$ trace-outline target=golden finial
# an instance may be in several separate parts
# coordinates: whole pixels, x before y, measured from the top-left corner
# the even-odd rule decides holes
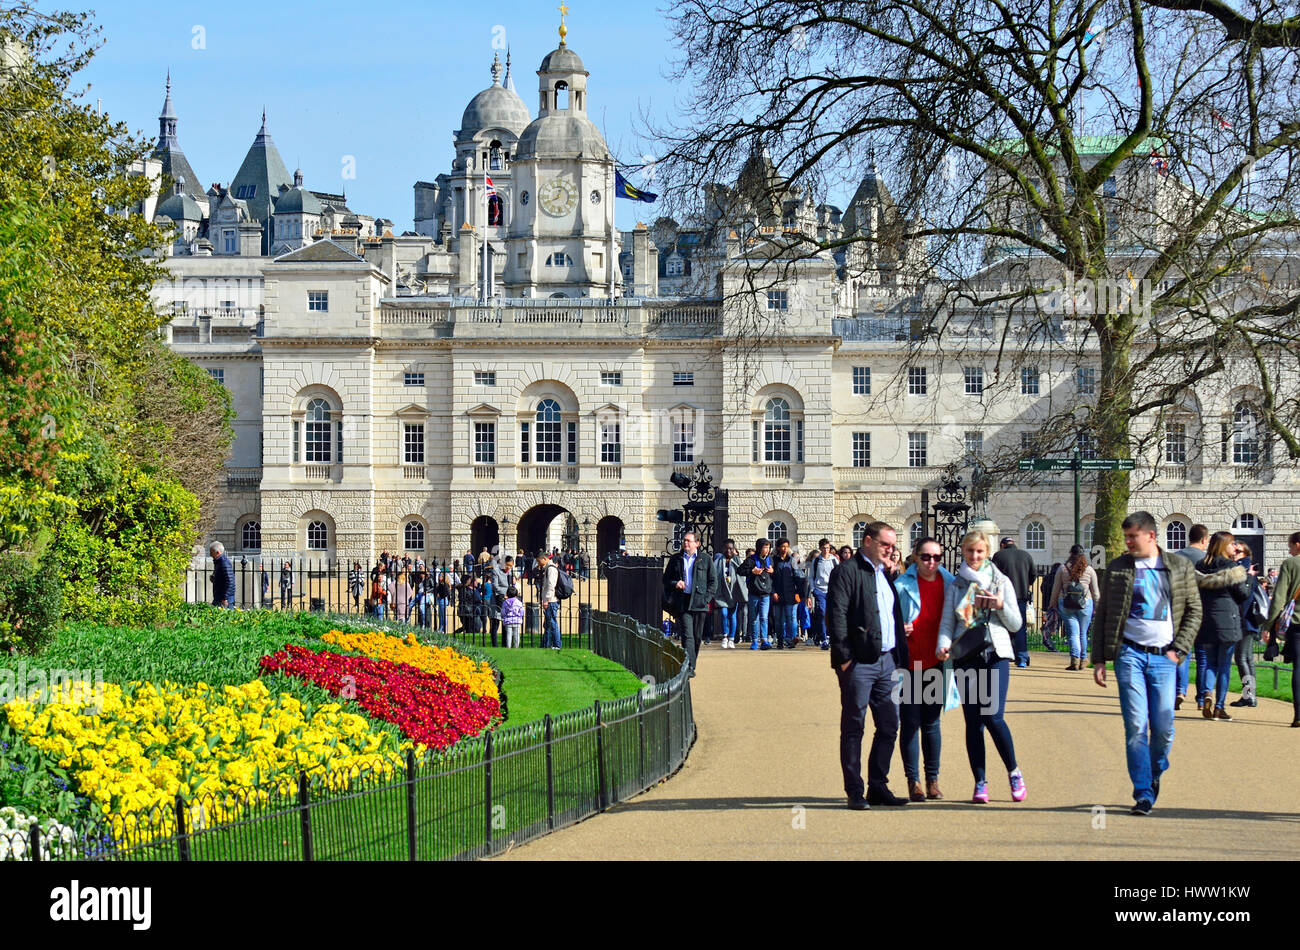
[[[562,2],[558,9],[561,14],[562,19],[559,29],[560,45],[564,47],[567,35],[567,27],[565,24],[565,18],[570,9]]]

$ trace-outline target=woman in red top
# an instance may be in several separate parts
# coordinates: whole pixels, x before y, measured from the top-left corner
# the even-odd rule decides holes
[[[938,783],[941,747],[940,718],[944,705],[942,666],[936,655],[939,628],[945,596],[945,586],[953,576],[940,566],[943,547],[932,538],[925,538],[917,544],[911,565],[896,584],[904,619],[911,666],[901,683],[899,740],[910,799],[915,802],[942,799]],[[926,782],[923,790],[919,778],[919,754],[923,749]]]

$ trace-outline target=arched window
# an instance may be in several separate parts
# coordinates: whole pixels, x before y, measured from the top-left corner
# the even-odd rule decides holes
[[[425,546],[425,529],[423,524],[417,521],[410,521],[405,524],[404,531],[404,549],[408,551],[423,551]]]
[[[312,521],[307,525],[306,534],[307,550],[316,551],[327,551],[329,535],[328,526],[322,521]]]
[[[562,459],[562,413],[559,405],[555,400],[547,398],[539,403],[536,413],[536,444],[535,461],[540,464],[560,464]]]
[[[1242,533],[1255,534],[1263,532],[1263,525],[1258,516],[1252,513],[1244,513],[1234,520],[1232,527],[1234,531]]]
[[[492,195],[488,200],[488,226],[503,226],[504,203],[498,195]]]
[[[1024,532],[1025,550],[1043,552],[1047,550],[1047,531],[1044,523],[1033,521],[1025,525]]]
[[[791,416],[788,402],[782,397],[773,397],[767,401],[764,418],[764,462],[790,462],[792,457]]]
[[[673,537],[672,539],[674,548],[679,548],[688,529],[687,525],[682,523],[678,523],[673,525]]]
[[[867,521],[859,520],[852,525],[851,534],[851,538],[852,546],[856,552],[861,546],[867,525]]]
[[[919,520],[911,523],[909,530],[909,549],[915,547],[925,535],[925,525],[923,521]]]
[[[558,110],[567,110],[569,107],[569,88],[566,82],[560,80],[555,87],[555,108]]]
[[[308,403],[306,415],[305,459],[306,463],[329,463],[333,461],[332,447],[333,443],[333,412],[328,402],[320,398],[314,398]]]
[[[1242,401],[1234,408],[1232,439],[1232,463],[1245,465],[1256,464],[1260,461],[1259,423],[1258,418],[1250,405]]]
[[[241,534],[242,550],[249,551],[259,551],[261,548],[261,529],[260,522],[254,521],[248,521],[243,524]]]
[[[1167,524],[1165,531],[1166,548],[1171,551],[1177,551],[1187,547],[1188,527],[1183,521],[1174,520]]]
[[[1096,524],[1095,519],[1089,519],[1081,524],[1081,534],[1082,546],[1089,552],[1095,543],[1095,530]]]
[[[778,539],[783,538],[789,538],[786,524],[780,520],[774,520],[768,523],[766,536],[775,544]]]
[[[491,142],[489,149],[489,169],[493,171],[499,171],[503,169],[503,154],[500,141],[495,140]]]

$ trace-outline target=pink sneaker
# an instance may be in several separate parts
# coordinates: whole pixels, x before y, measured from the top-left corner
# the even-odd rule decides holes
[[[1023,802],[1027,797],[1027,788],[1019,769],[1009,775],[1012,800],[1016,802]]]
[[[977,781],[972,800],[973,803],[986,804],[989,802],[989,795],[986,781]]]

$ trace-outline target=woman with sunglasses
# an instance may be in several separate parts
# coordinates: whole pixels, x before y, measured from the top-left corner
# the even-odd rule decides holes
[[[941,747],[940,719],[944,704],[941,662],[936,655],[940,623],[948,586],[957,579],[941,565],[942,547],[935,539],[927,537],[918,542],[906,571],[895,583],[903,618],[912,668],[906,671],[900,706],[899,745],[911,800],[917,802],[943,799],[938,783]],[[924,751],[925,787],[920,783],[919,756]]]

